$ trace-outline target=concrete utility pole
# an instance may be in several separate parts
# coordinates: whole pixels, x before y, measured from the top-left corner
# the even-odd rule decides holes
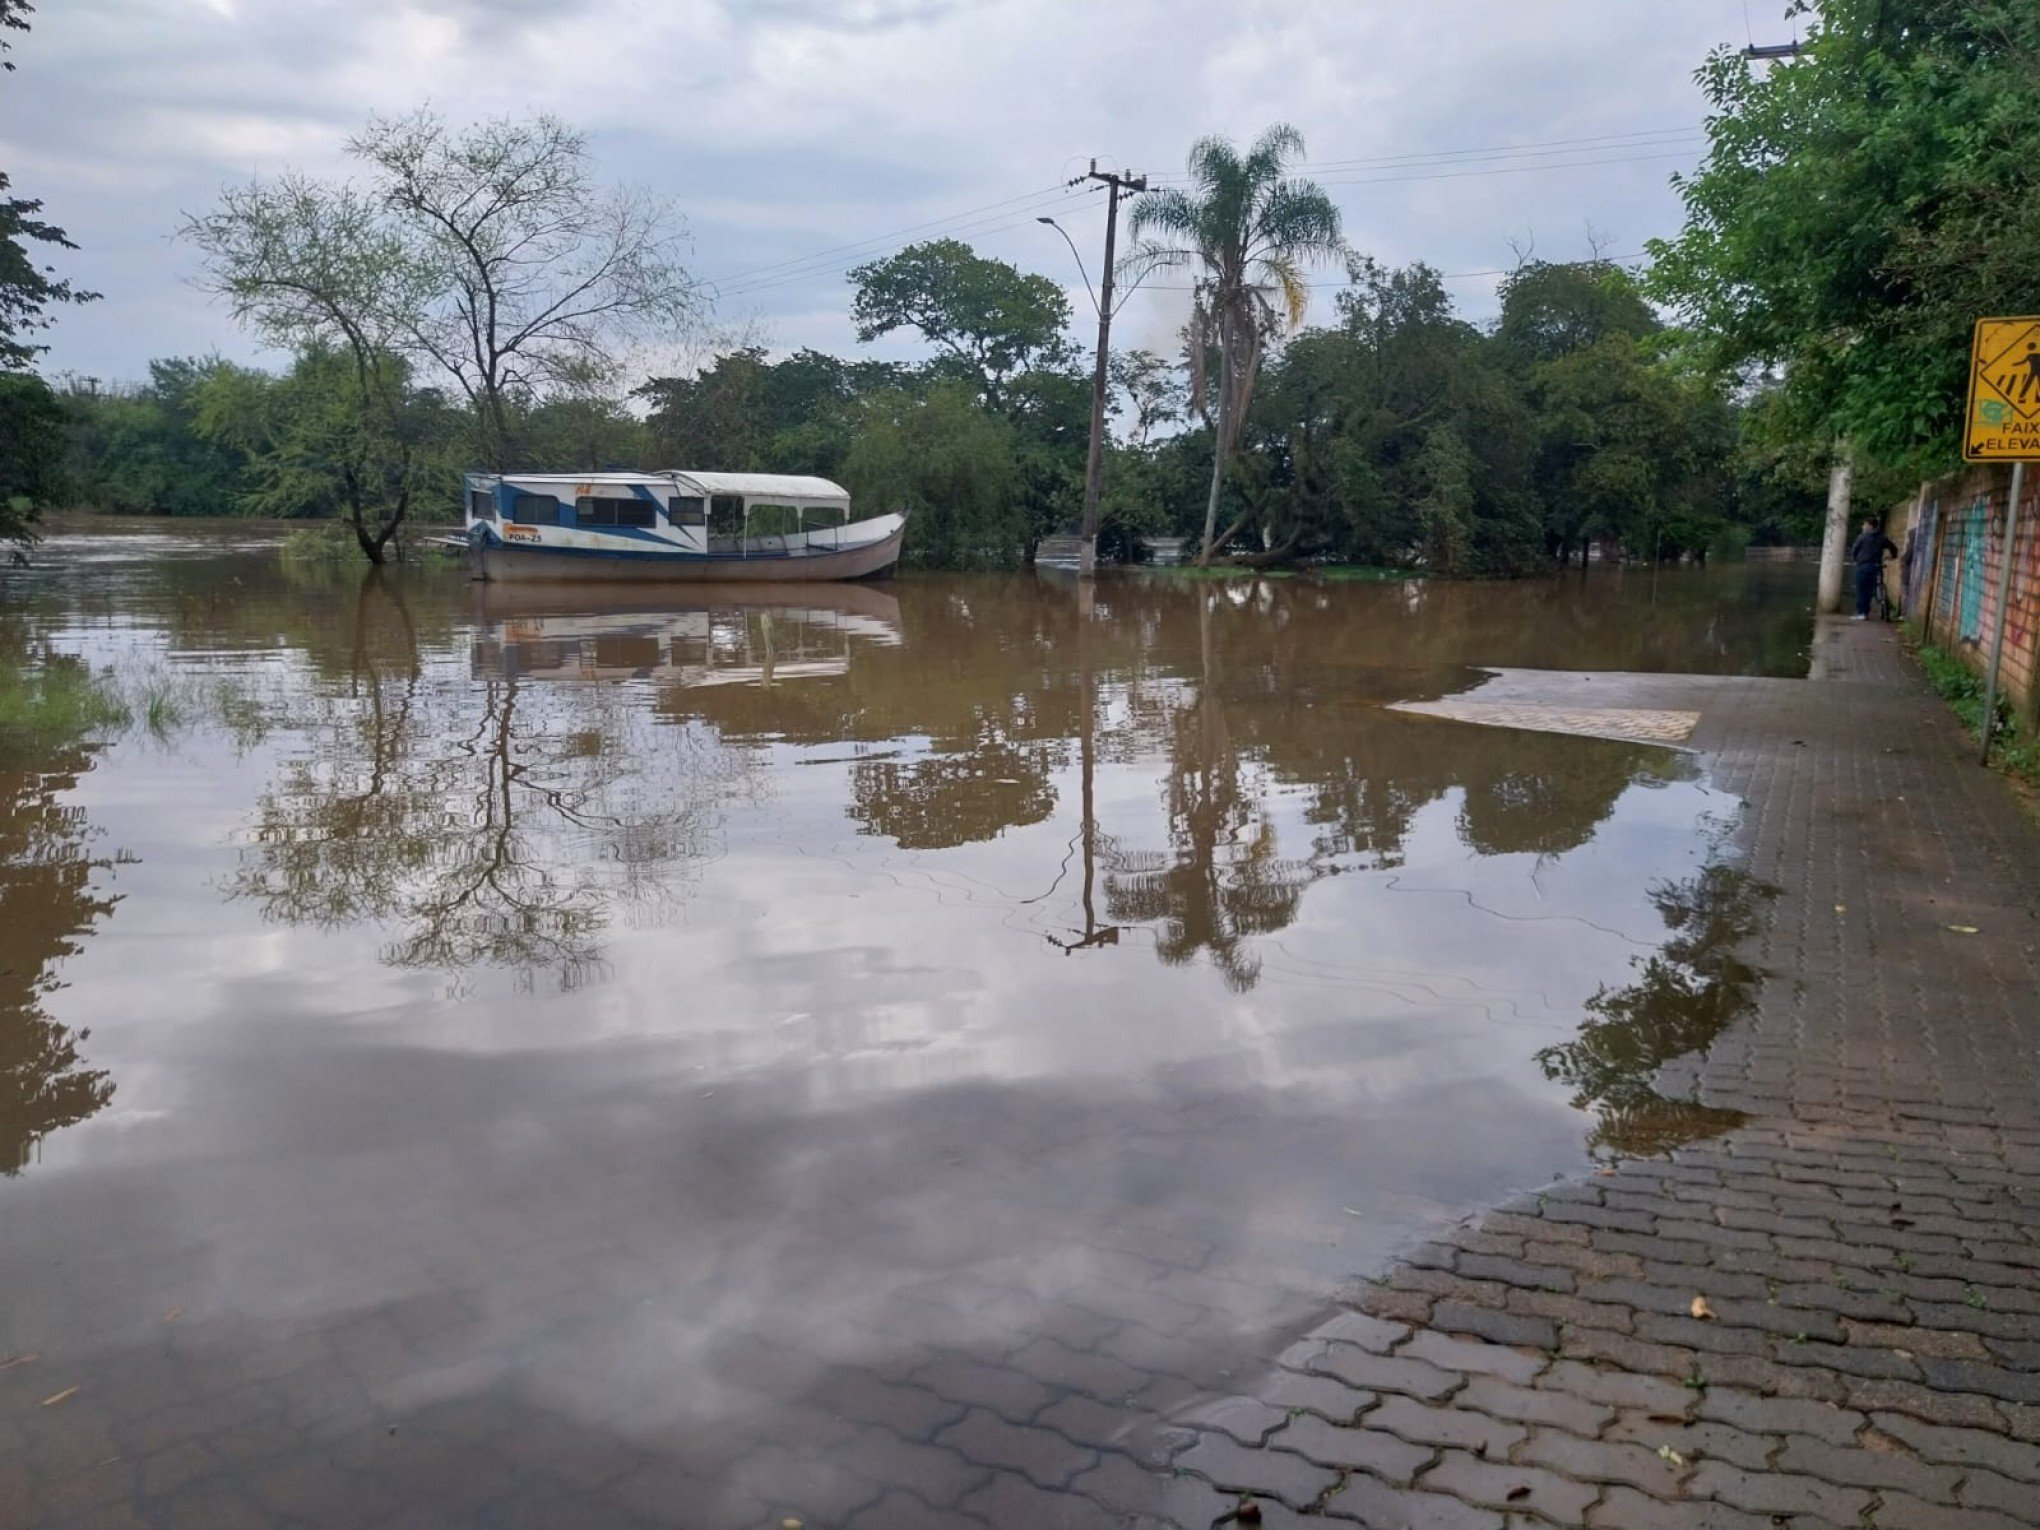
[[[1823,613],[1839,612],[1842,607],[1844,563],[1849,537],[1853,468],[1846,449],[1841,449],[1831,469],[1828,505],[1819,569],[1817,607]]]
[[[1113,305],[1117,210],[1122,193],[1147,190],[1146,176],[1100,171],[1094,158],[1086,175],[1077,179],[1099,181],[1109,188],[1103,269],[1097,303],[1099,326],[1093,385],[1092,409],[1078,571],[1081,579],[1094,577],[1099,524],[1111,325]]]

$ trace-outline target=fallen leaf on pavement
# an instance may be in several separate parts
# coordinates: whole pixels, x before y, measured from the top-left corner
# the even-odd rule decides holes
[[[1691,1316],[1697,1319],[1712,1320],[1716,1315],[1704,1297],[1696,1295],[1692,1300],[1690,1307]]]

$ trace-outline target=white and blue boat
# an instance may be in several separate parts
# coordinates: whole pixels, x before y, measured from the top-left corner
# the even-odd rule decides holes
[[[666,471],[638,473],[471,473],[466,476],[466,541],[478,578],[506,581],[699,582],[730,583],[831,581],[879,577],[891,572],[899,561],[906,519],[900,512],[855,519],[847,490],[824,478],[770,474]]]

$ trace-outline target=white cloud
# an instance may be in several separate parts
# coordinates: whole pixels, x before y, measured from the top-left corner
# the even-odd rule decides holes
[[[100,0],[38,13],[0,107],[0,150],[25,195],[41,196],[82,247],[65,269],[106,300],[62,318],[52,362],[105,376],[137,376],[150,354],[248,346],[223,315],[182,300],[191,257],[162,240],[225,181],[290,165],[329,174],[342,166],[345,137],[372,111],[404,111],[426,100],[453,117],[547,109],[587,128],[606,173],[674,194],[689,213],[704,274],[750,272],[1056,183],[1093,154],[1160,173],[1179,170],[1187,144],[1207,131],[1247,137],[1275,119],[1295,122],[1345,211],[1354,242],[1393,262],[1422,257],[1451,272],[1506,264],[1512,237],[1557,257],[1580,252],[1590,223],[1627,253],[1678,220],[1665,175],[1679,164],[1589,144],[1525,173],[1410,180],[1351,161],[1698,127],[1700,102],[1689,76],[1711,46],[1745,38],[1741,4],[1704,0],[1669,7],[1626,0],[1447,0],[1419,8],[1348,0],[1086,4],[1071,0],[583,0],[313,0]],[[779,344],[851,348],[843,273],[858,253],[778,270],[779,284],[745,293],[726,317],[763,316]],[[1063,247],[1015,206],[964,231],[981,249],[1077,284]],[[1136,299],[1126,333],[1166,344],[1182,299],[1160,291]],[[1065,223],[1087,249],[1096,239],[1094,201],[1073,198]],[[1491,303],[1491,281],[1461,280],[1454,287],[1476,317]]]

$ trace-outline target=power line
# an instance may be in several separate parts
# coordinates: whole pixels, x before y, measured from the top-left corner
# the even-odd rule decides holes
[[[1417,175],[1368,177],[1348,179],[1330,178],[1318,183],[1324,186],[1360,186],[1526,173],[1540,171],[1684,160],[1690,157],[1689,150],[1634,156],[1606,157],[1530,165],[1510,165],[1468,170],[1439,172]]]
[[[819,276],[832,275],[868,257],[886,253],[914,235],[934,231],[996,233],[1021,225],[1025,216],[1065,200],[1068,188],[1058,185],[1002,199],[853,242],[709,279],[705,284],[718,289],[721,296],[736,297]],[[1486,159],[1519,160],[1599,147],[1644,146],[1644,141],[1694,135],[1693,129],[1657,129],[1512,144],[1416,152],[1406,154],[1309,162],[1305,167],[1320,171],[1440,167],[1434,175],[1387,176],[1336,180],[1328,184],[1375,184],[1401,180],[1446,178],[1454,162]],[[1016,222],[987,229],[988,214],[1013,218]],[[1151,177],[1156,181],[1183,182],[1190,177],[1179,173]],[[1503,169],[1545,167],[1526,165],[1457,173],[1499,173]],[[1575,160],[1580,165],[1622,161]],[[831,258],[851,257],[831,265]]]
[[[1446,166],[1456,161],[1499,160],[1545,157],[1570,153],[1652,146],[1652,141],[1698,141],[1705,137],[1699,128],[1683,127],[1538,142],[1335,160],[1299,161],[1297,168],[1314,172],[1373,169],[1418,168],[1430,165]],[[1172,172],[1154,178],[1185,182],[1194,178],[1187,172]]]
[[[1517,267],[1474,270],[1450,273],[1437,273],[1439,280],[1456,280],[1511,275]],[[1595,262],[1575,262],[1570,264],[1598,263],[1611,265],[1645,258],[1643,251],[1632,254],[1598,257]],[[1354,285],[1350,278],[1330,281],[1308,282],[1301,284],[1312,290],[1343,288]],[[1146,283],[1143,290],[1164,291],[1195,291],[1194,284],[1172,284]]]
[[[777,262],[709,279],[711,284],[734,283],[796,265],[860,249],[864,246],[912,234],[1021,202],[1061,192],[1065,188],[1059,184],[1006,198],[923,223],[909,226],[848,244],[829,248],[806,256]]]
[[[856,249],[858,253],[833,260],[821,255],[807,257],[797,268],[754,280],[727,280],[717,288],[720,297],[739,297],[781,286],[843,272],[868,259],[892,252],[910,240],[897,238],[890,242],[866,241],[862,246],[842,247],[836,254],[840,257],[844,250]],[[1041,209],[1065,207],[1073,199],[1098,195],[1098,187],[1085,190],[1057,187],[1052,194],[1036,194],[1033,200],[1000,213],[960,223],[922,226],[930,229],[940,226],[945,238],[971,232],[983,237],[1026,225]]]
[[[1590,148],[1652,148],[1679,138],[1698,144],[1704,136],[1691,129],[1661,129],[1510,145],[1315,162],[1305,167],[1317,170],[1406,170],[1410,173],[1335,175],[1319,181],[1326,187],[1382,185],[1687,159],[1689,151],[1672,149],[1644,154],[1591,154]],[[720,298],[736,299],[845,272],[857,264],[898,250],[914,236],[939,230],[946,238],[971,232],[983,238],[1022,227],[1044,209],[1065,206],[1072,198],[1096,194],[1097,188],[1074,188],[1067,184],[1024,193],[851,243],[743,271],[708,282]],[[1152,178],[1180,182],[1190,178],[1181,174]],[[1450,277],[1496,274],[1500,273],[1458,273]],[[1481,158],[1505,161],[1481,165]]]

